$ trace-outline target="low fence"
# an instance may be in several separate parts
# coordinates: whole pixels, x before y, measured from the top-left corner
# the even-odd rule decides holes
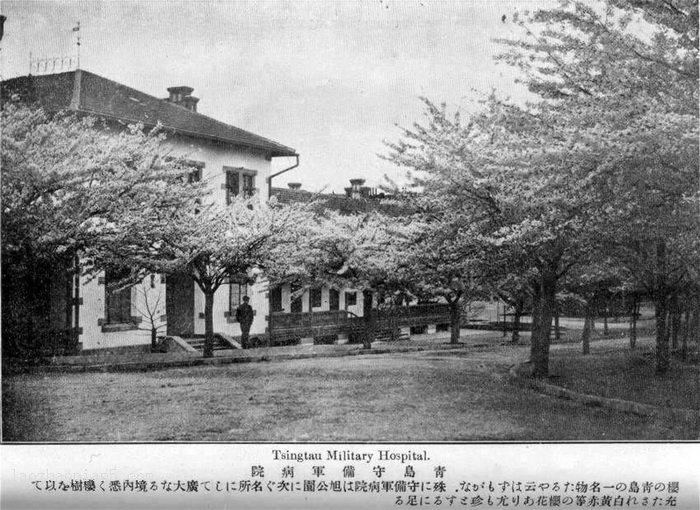
[[[367,322],[366,318],[357,316],[345,310],[293,313],[275,312],[271,313],[269,319],[269,334],[272,342],[288,341],[289,339],[313,337],[318,338],[329,337],[335,335],[357,335],[363,333]],[[393,330],[400,327],[413,327],[449,323],[450,317],[449,304],[422,304],[420,305],[391,307],[372,310],[372,319],[376,331]]]

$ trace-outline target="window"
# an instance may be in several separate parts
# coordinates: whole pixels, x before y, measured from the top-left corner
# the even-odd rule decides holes
[[[243,303],[243,297],[248,295],[248,288],[247,284],[235,283],[230,283],[230,290],[229,309],[231,313],[235,313],[236,309]]]
[[[291,313],[301,313],[303,309],[302,301],[301,296],[291,300]],[[297,292],[301,289],[301,286],[297,284],[291,284],[291,293],[293,294]]]
[[[226,170],[226,203],[228,206],[231,202],[231,198],[239,194],[239,174],[234,171],[230,171]]]
[[[186,164],[189,166],[195,168],[188,175],[188,183],[193,183],[202,181],[202,175],[203,169],[205,165],[204,162],[195,161],[187,160]]]
[[[355,292],[346,292],[345,295],[345,303],[346,307],[351,306],[356,306],[357,304],[357,293]]]
[[[339,310],[339,291],[335,289],[329,289],[329,310]]]
[[[282,299],[282,287],[277,287],[270,290],[270,307],[272,312],[283,312]]]
[[[320,308],[322,305],[322,288],[315,288],[310,290],[310,296],[311,308]]]
[[[205,167],[205,163],[200,161],[188,160],[180,160],[172,156],[166,156],[164,159],[166,163],[171,163],[177,161],[181,161],[182,165],[186,167],[191,167],[192,169],[187,175],[187,182],[189,183],[200,182],[202,179],[203,168]],[[183,178],[178,179],[183,182]]]
[[[250,174],[243,174],[242,177],[243,184],[242,191],[244,197],[252,197],[255,191],[254,180],[254,176]]]
[[[229,205],[231,203],[232,197],[239,195],[247,198],[253,196],[255,193],[255,181],[256,171],[243,168],[238,168],[224,167],[226,179],[224,187],[226,191],[226,204]]]
[[[130,273],[128,268],[106,270],[105,281],[106,292],[105,296],[106,324],[123,324],[132,322],[131,311],[131,288],[116,290],[110,290],[109,286],[128,277]]]

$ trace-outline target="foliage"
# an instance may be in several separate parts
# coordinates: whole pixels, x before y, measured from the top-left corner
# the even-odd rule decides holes
[[[213,296],[222,284],[229,281],[243,281],[251,283],[263,272],[280,271],[295,244],[301,229],[308,225],[311,215],[307,206],[287,206],[262,204],[258,197],[245,198],[235,197],[228,206],[211,203],[165,211],[159,208],[147,208],[125,214],[120,221],[103,234],[91,253],[93,259],[102,266],[118,265],[132,267],[132,278],[139,279],[149,273],[189,275],[205,295],[205,357],[213,354]]]
[[[464,122],[459,115],[449,116],[446,108],[425,100],[427,121],[403,132],[403,140],[391,146],[390,160],[411,170],[412,183],[425,193],[435,230],[447,232],[454,252],[473,257],[481,275],[496,288],[514,278],[531,282],[536,326],[532,335],[533,374],[547,375],[549,333],[559,280],[570,271],[596,260],[602,254],[617,261],[624,282],[638,272],[637,281],[653,289],[659,310],[679,284],[695,277],[691,268],[697,259],[698,191],[697,74],[697,2],[685,2],[677,9],[658,9],[647,3],[618,1],[609,6],[563,1],[559,7],[537,11],[519,23],[523,37],[508,41],[504,61],[519,67],[530,90],[542,99],[519,107],[490,96],[481,112]],[[658,370],[664,371],[663,348]]]
[[[528,37],[514,41],[503,41],[511,48],[502,58],[524,70],[528,87],[549,103],[576,115],[571,119],[578,125],[584,141],[592,150],[596,170],[591,176],[600,197],[600,214],[594,219],[602,243],[623,268],[622,278],[644,288],[654,299],[657,311],[657,369],[661,374],[668,369],[668,348],[665,319],[670,299],[681,289],[693,285],[698,258],[697,241],[700,212],[698,198],[698,5],[696,0],[665,2],[641,2],[634,0],[620,0],[608,3],[563,2],[559,8],[538,11],[521,24]]]
[[[133,213],[143,207],[158,208],[175,208],[202,193],[194,186],[183,186],[181,181],[189,170],[183,162],[175,159],[166,162],[167,153],[162,144],[164,138],[157,129],[146,133],[137,125],[116,133],[90,117],[79,117],[67,114],[47,115],[43,111],[9,103],[2,108],[2,189],[3,259],[10,259],[17,254],[31,252],[40,257],[83,249],[101,235],[101,226],[118,220],[125,211]]]
[[[56,285],[76,264],[76,258],[93,249],[103,236],[126,215],[136,214],[143,209],[169,211],[193,202],[202,193],[198,185],[183,185],[190,170],[182,160],[170,159],[158,128],[145,133],[138,125],[115,131],[108,125],[89,117],[61,113],[50,115],[43,111],[7,101],[0,112],[3,131],[0,154],[2,159],[2,254],[4,339],[30,344],[44,335],[48,322],[45,304],[47,284]],[[82,268],[92,275],[104,268],[98,264],[88,264]],[[45,281],[56,276],[56,281]]]

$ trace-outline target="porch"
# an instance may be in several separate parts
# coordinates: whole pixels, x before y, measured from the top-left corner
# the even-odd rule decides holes
[[[371,310],[372,317],[359,316],[346,310],[340,310],[290,313],[284,312],[271,312],[268,318],[269,345],[280,345],[299,342],[303,339],[313,338],[315,343],[334,343],[340,339],[346,339],[350,344],[361,340],[369,324],[372,324],[377,338],[383,340],[395,340],[409,338],[411,328],[431,326],[449,323],[450,317],[449,304],[430,303],[407,306],[398,306]]]

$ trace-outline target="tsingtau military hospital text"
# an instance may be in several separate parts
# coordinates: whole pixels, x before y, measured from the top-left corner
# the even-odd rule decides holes
[[[349,449],[341,450],[331,449],[324,452],[312,451],[296,451],[273,449],[272,454],[273,460],[302,462],[309,461],[359,461],[369,463],[373,460],[380,461],[397,461],[401,463],[417,461],[425,461],[430,460],[426,450],[418,451],[409,450],[401,451],[394,451],[386,449],[373,452],[357,452]]]

